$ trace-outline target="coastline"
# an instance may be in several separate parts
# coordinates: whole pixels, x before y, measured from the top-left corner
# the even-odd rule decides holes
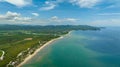
[[[42,46],[40,48],[36,49],[34,53],[25,58],[23,62],[22,62],[18,65],[15,67],[21,67],[23,65],[33,57],[40,51],[45,47],[50,44],[59,39],[61,39],[65,36],[60,36],[60,37],[53,39],[47,42]]]
[[[3,60],[4,59],[5,51],[1,50],[2,52],[2,56],[1,54],[0,60]]]

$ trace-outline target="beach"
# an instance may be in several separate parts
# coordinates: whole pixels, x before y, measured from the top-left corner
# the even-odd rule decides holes
[[[59,39],[63,38],[63,36],[60,36],[60,37],[53,39],[49,41],[39,48],[37,49],[36,50],[34,53],[25,58],[23,62],[22,62],[16,67],[21,67],[23,65],[33,57],[40,51],[45,47],[55,41]]]
[[[118,28],[107,28],[99,31],[80,31],[74,31],[69,34],[67,34],[67,36],[62,35],[65,37],[63,38],[58,40],[53,43],[52,43],[43,49],[39,52],[32,58],[27,62],[25,62],[27,63],[21,66],[24,67],[120,67],[120,61],[119,63],[120,57],[120,34],[117,34],[120,33],[120,29]],[[116,33],[117,31],[118,33]],[[119,41],[116,41],[117,40]]]

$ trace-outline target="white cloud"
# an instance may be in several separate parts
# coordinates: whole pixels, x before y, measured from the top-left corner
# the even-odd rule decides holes
[[[60,18],[56,16],[54,16],[49,19],[51,22],[77,22],[78,20],[79,19],[71,18]]]
[[[56,16],[51,17],[52,20],[58,20],[58,17]]]
[[[91,8],[95,6],[96,6],[97,3],[101,1],[102,0],[57,0],[53,1],[46,1],[43,7],[39,9],[42,10],[52,10],[53,9],[61,3],[66,2],[70,3],[74,5],[76,5],[82,8]]]
[[[19,13],[9,11],[7,12],[5,13],[7,14],[0,14],[0,24],[3,24],[4,21],[4,24],[33,24],[46,25],[52,24],[55,25],[68,24],[73,24],[73,21],[75,23],[76,22],[77,24],[78,19],[72,18],[60,18],[56,16],[51,17],[47,19],[43,19],[39,18],[40,19],[36,18],[24,17]]]
[[[56,16],[54,16],[49,19],[51,23],[52,22],[64,22],[64,19],[61,19]]]
[[[105,3],[106,5],[106,3],[110,5],[104,7],[107,9],[116,8],[120,8],[120,0],[102,0],[103,2],[101,3]]]
[[[40,19],[35,19],[31,20],[35,23],[34,24],[47,25],[64,25],[62,24],[66,25],[71,24],[72,25],[78,23],[77,21],[80,19],[70,18],[60,18],[56,16],[54,16],[47,19],[38,18]]]
[[[53,0],[47,0],[49,1],[45,1],[45,3],[43,7],[39,9],[42,10],[51,10],[58,6],[58,4],[62,3],[66,0],[55,0],[51,1]]]
[[[99,1],[100,3],[100,0],[70,0],[70,4],[71,2],[72,4],[80,6],[82,8],[91,8],[95,6]]]
[[[26,17],[22,17],[20,13],[18,13],[9,11],[4,15],[0,15],[0,19],[1,21],[0,22],[30,22],[32,18]]]
[[[39,15],[38,13],[32,13],[32,15],[36,16],[40,16]]]
[[[77,22],[78,20],[79,19],[71,18],[66,18],[66,21],[73,22]]]
[[[107,16],[112,15],[120,15],[120,13],[102,13],[97,15],[106,16],[109,15]]]
[[[7,2],[18,7],[23,7],[29,5],[33,4],[32,3],[32,0],[0,0],[2,2]]]
[[[55,2],[46,1],[45,4],[45,6],[39,9],[42,10],[49,10],[54,9],[57,5],[58,4],[54,4],[57,2],[53,3]]]
[[[115,18],[117,19],[115,19],[114,17],[113,19],[109,19],[101,20],[96,20],[92,22],[89,23],[89,25],[96,26],[120,26],[120,19]]]

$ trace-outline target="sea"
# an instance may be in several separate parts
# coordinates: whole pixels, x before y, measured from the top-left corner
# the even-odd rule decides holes
[[[27,63],[21,66],[24,67],[120,67],[120,27],[106,27],[106,28],[99,30],[95,31],[93,30],[81,31],[83,30],[76,31],[72,31],[70,34],[66,35],[61,39],[59,39],[52,43],[48,45],[43,49],[40,51],[32,58],[27,62],[25,62]]]

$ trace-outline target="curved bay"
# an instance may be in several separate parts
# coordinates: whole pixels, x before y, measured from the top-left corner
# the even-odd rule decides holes
[[[120,67],[120,61],[119,63],[120,57],[120,33],[119,35],[120,31],[118,28],[105,28],[107,29],[103,29],[100,31],[74,31],[70,34],[66,35],[63,39],[60,39],[53,43],[47,46],[36,55],[29,61],[21,67]]]

